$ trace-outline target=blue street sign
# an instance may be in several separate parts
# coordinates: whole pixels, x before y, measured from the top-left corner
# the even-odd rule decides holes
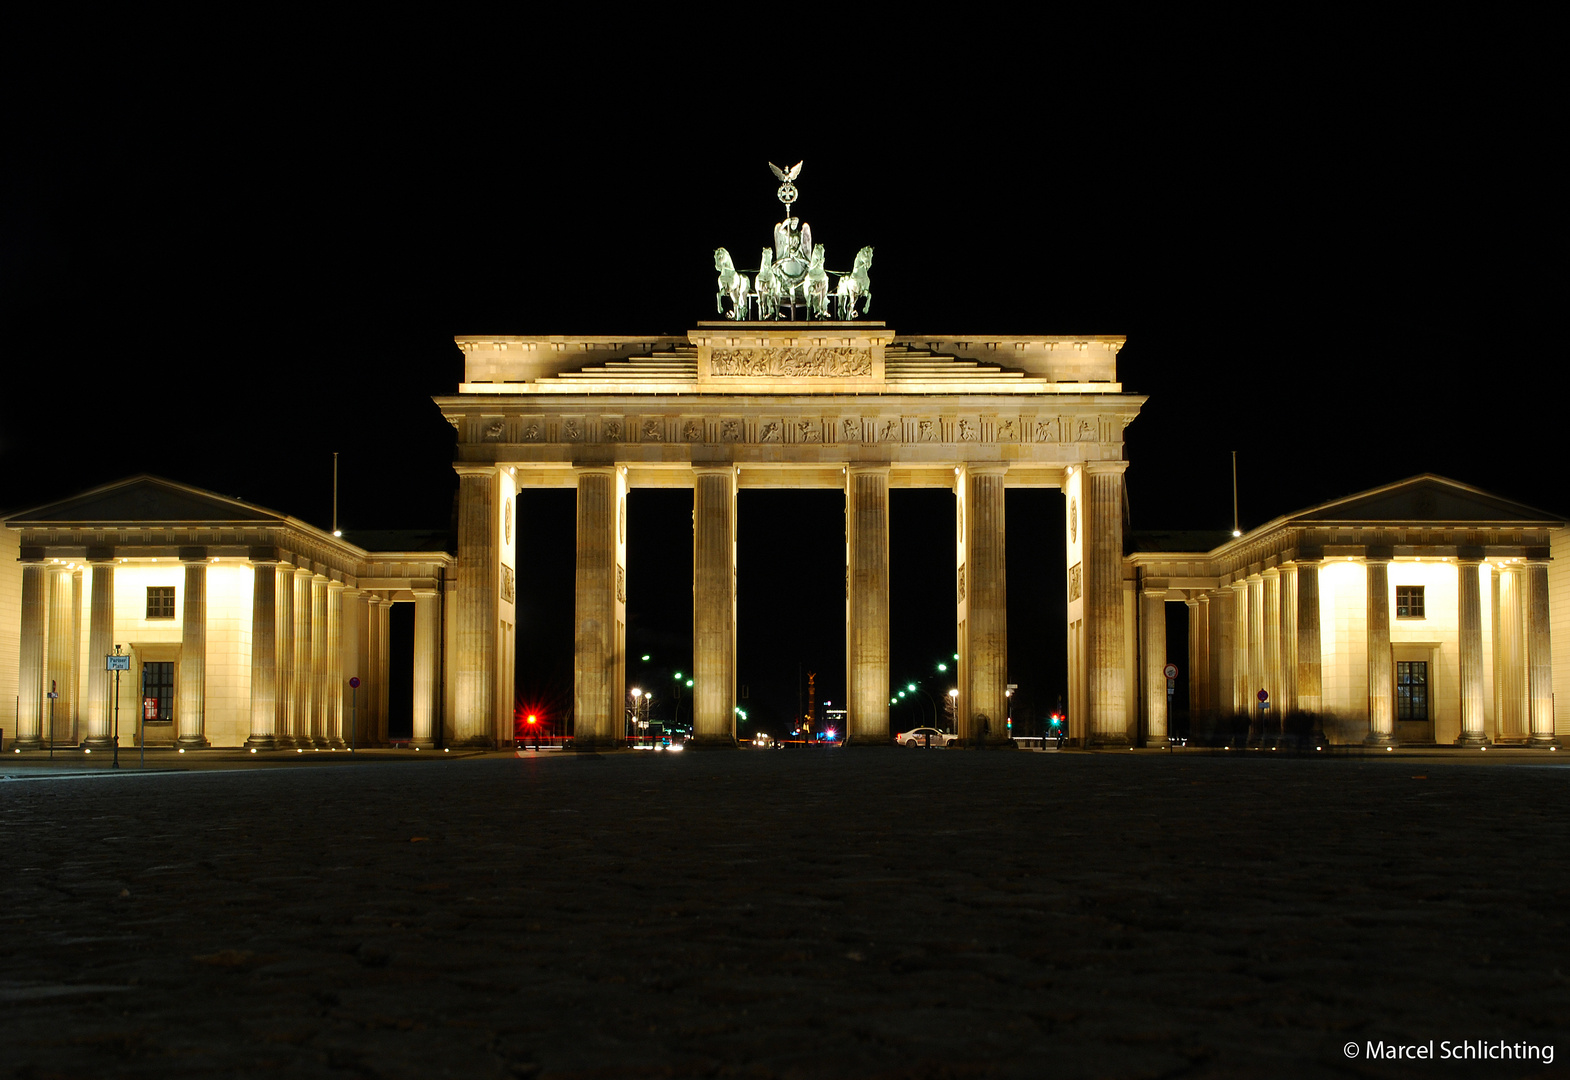
[[[130,655],[106,655],[106,670],[113,671],[130,671]]]

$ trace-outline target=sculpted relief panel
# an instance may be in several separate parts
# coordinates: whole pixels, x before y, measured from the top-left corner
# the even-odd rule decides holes
[[[808,347],[715,348],[710,356],[710,374],[715,376],[869,378],[873,372],[871,352],[865,347]]]

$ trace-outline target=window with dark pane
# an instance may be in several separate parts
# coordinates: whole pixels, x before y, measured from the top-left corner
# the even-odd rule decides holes
[[[174,690],[174,661],[162,662],[147,662],[143,664],[143,678],[144,720],[171,721]]]
[[[147,587],[147,602],[146,615],[147,619],[164,618],[175,618],[175,586]]]
[[[1425,721],[1429,719],[1428,702],[1428,663],[1424,661],[1397,661],[1396,666],[1396,719],[1407,721]]]
[[[1424,586],[1396,586],[1396,614],[1398,618],[1425,619]]]

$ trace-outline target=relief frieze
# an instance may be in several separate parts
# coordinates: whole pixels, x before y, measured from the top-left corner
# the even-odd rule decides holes
[[[819,377],[838,378],[871,376],[873,371],[871,352],[867,348],[814,346],[808,347],[729,348],[712,350],[709,369],[712,376],[777,377]]]

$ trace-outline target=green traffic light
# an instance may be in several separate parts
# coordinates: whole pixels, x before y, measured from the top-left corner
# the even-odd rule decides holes
[[[937,670],[940,672],[947,672],[947,664],[943,663],[937,663]]]

